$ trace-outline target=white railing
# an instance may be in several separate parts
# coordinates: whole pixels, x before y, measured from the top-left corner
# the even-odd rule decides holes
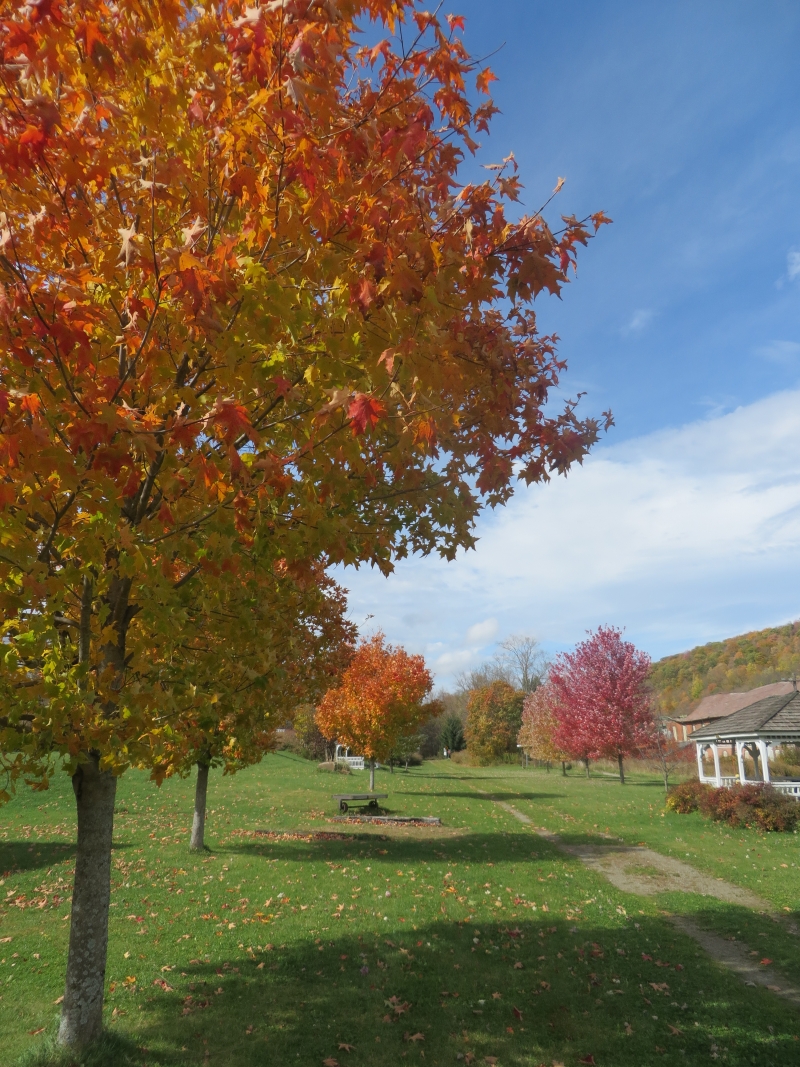
[[[770,783],[775,789],[792,797],[800,801],[800,781],[795,781],[779,782],[774,781]]]
[[[337,756],[335,762],[347,765],[351,770],[364,770],[364,756]]]
[[[724,788],[728,788],[739,783],[739,780],[737,776],[732,776],[722,775],[720,779],[720,787]],[[707,784],[717,787],[717,778],[713,775],[703,775],[700,779],[701,782]]]

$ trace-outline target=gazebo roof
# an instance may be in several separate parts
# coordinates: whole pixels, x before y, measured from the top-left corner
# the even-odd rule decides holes
[[[699,728],[692,733],[691,741],[728,742],[736,740],[751,740],[800,741],[800,692],[793,691],[788,694],[781,694],[767,697],[704,727]]]

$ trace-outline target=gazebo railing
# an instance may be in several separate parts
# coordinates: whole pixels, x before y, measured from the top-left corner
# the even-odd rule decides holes
[[[800,801],[800,781],[778,781],[772,780],[771,784],[776,790],[786,794]]]

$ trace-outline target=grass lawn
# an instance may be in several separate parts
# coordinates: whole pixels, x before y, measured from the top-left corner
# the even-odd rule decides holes
[[[797,838],[722,831],[692,817],[661,816],[662,794],[645,782],[590,781],[510,768],[468,769],[437,761],[405,774],[379,774],[378,785],[395,813],[441,815],[444,827],[388,830],[330,822],[332,792],[364,789],[365,775],[335,778],[292,756],[277,754],[234,778],[211,777],[207,834],[211,851],[200,857],[188,853],[192,782],[169,781],[159,791],[142,775],[124,775],[118,790],[107,989],[107,1023],[120,1040],[116,1065],[321,1065],[332,1058],[344,1067],[461,1063],[619,1067],[702,1063],[786,1065],[800,1062],[800,1016],[764,989],[745,987],[674,930],[662,912],[679,904],[621,893],[577,861],[564,856],[492,801],[504,798],[539,824],[583,840],[599,830],[681,856],[795,910],[798,900]],[[75,813],[65,776],[43,795],[23,791],[0,815],[0,1063],[10,1065],[52,1031],[63,986]],[[719,923],[757,920],[722,904]],[[344,835],[339,839],[297,834],[298,829]],[[754,872],[743,856],[753,856],[765,870]]]

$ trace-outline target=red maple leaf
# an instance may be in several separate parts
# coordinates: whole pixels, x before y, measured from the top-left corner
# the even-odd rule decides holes
[[[362,312],[366,312],[370,305],[374,302],[376,294],[376,287],[373,281],[366,277],[362,277],[359,282],[352,287],[351,291],[353,300],[360,308]]]
[[[363,434],[368,427],[373,428],[377,423],[380,417],[385,414],[385,408],[380,401],[363,393],[356,393],[348,408],[348,415],[355,435]]]

